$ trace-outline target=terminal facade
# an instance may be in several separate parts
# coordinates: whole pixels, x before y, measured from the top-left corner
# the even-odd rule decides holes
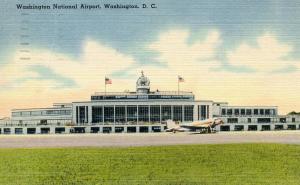
[[[0,120],[0,134],[40,134],[71,133],[118,133],[161,132],[166,129],[166,121],[171,120],[186,124],[190,122],[217,117],[221,118],[225,124],[216,127],[217,132],[218,131],[286,130],[288,129],[293,130],[300,129],[300,116],[292,115],[286,115],[282,116],[278,115],[278,108],[275,106],[229,106],[227,102],[216,102],[209,100],[195,100],[195,95],[191,92],[175,91],[150,91],[150,80],[142,73],[136,83],[136,92],[119,92],[115,93],[109,92],[96,93],[92,95],[90,101],[55,104],[50,108],[16,109],[12,110],[11,119],[4,119]]]

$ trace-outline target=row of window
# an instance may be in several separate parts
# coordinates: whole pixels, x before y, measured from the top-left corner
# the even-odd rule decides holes
[[[256,119],[257,123],[271,123],[271,118],[258,118]],[[238,123],[238,118],[227,118],[227,123]],[[287,121],[287,119],[285,118],[279,118],[279,122],[282,123],[286,123]],[[250,118],[248,118],[247,121],[247,123],[250,123],[254,120]],[[292,121],[293,123],[297,121],[296,120],[295,118],[292,118]]]
[[[44,110],[42,111],[24,111],[16,112],[12,112],[12,117],[21,117],[38,116],[45,116],[62,115],[71,115],[71,110]]]
[[[221,114],[224,115],[276,115],[276,110],[274,109],[230,109],[232,108],[227,109],[223,108],[221,111]]]
[[[115,107],[111,106],[92,106],[92,123],[107,122],[116,122],[120,123],[131,122],[156,122],[165,121],[169,119],[176,121],[193,121],[193,112],[194,106],[157,106],[116,106]],[[80,123],[84,123],[88,122],[87,113],[86,114],[87,109],[80,109],[79,113],[81,114],[77,114],[77,119]]]

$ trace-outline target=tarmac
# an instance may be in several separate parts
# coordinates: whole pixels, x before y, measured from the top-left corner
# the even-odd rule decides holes
[[[210,134],[186,133],[187,132],[181,133],[139,133],[103,134],[66,134],[44,135],[0,135],[0,148],[32,148],[75,147],[119,147],[142,146],[151,146],[174,145],[199,144],[218,144],[241,143],[271,143],[294,144],[300,144],[300,131],[245,131],[243,132],[222,132]]]

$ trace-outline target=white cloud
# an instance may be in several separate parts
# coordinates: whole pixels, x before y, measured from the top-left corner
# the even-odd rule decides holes
[[[233,51],[228,52],[227,56],[230,64],[234,66],[245,66],[255,70],[258,72],[264,72],[262,73],[277,71],[285,68],[289,66],[295,66],[296,62],[285,59],[288,55],[294,49],[290,46],[282,43],[277,40],[276,36],[271,34],[267,33],[257,38],[256,43],[258,45],[252,46],[245,43],[242,44]]]
[[[149,45],[149,49],[153,51],[159,52],[160,56],[158,60],[159,62],[167,64],[170,67],[181,67],[197,65],[202,61],[204,61],[207,63],[203,65],[208,65],[208,62],[205,60],[210,60],[214,58],[216,49],[221,43],[220,35],[218,31],[210,31],[206,37],[203,41],[199,40],[194,41],[191,43],[187,43],[191,33],[187,30],[172,30],[161,34],[158,39],[158,40]]]
[[[286,66],[286,63],[293,63],[282,59],[292,51],[292,47],[281,43],[274,36],[267,34],[257,39],[257,46],[242,44],[236,49],[228,54],[228,58],[231,65],[242,66],[249,66],[261,72],[255,74],[240,74],[211,70],[221,63],[214,59],[217,53],[217,49],[222,42],[219,31],[212,30],[198,40],[189,43],[190,32],[186,30],[173,30],[162,33],[156,40],[149,44],[147,48],[158,53],[158,60],[165,67],[151,66],[138,66],[133,57],[123,54],[112,48],[95,41],[88,39],[84,42],[80,58],[75,60],[68,56],[61,53],[57,53],[44,49],[33,49],[30,54],[31,60],[22,62],[18,59],[22,56],[17,52],[14,59],[0,69],[1,78],[0,84],[12,87],[0,90],[1,105],[0,110],[1,115],[8,115],[11,108],[40,107],[49,106],[55,102],[68,102],[84,100],[88,100],[91,93],[104,90],[104,76],[119,71],[128,70],[128,66],[133,66],[128,73],[137,77],[142,69],[150,79],[152,90],[177,90],[177,75],[184,77],[185,82],[180,84],[182,90],[193,91],[198,99],[211,99],[217,101],[228,101],[232,104],[239,105],[279,105],[281,110],[287,111],[300,109],[299,94],[300,89],[299,72],[291,74],[272,74],[266,73]],[[55,88],[61,83],[55,80],[41,80],[35,79],[39,74],[28,69],[35,65],[41,65],[50,69],[63,77],[72,79],[78,86],[70,88],[60,89]],[[108,91],[122,91],[126,89],[135,90],[135,79],[113,78],[113,84],[108,86]],[[29,78],[33,79],[17,84],[15,82],[20,79]]]

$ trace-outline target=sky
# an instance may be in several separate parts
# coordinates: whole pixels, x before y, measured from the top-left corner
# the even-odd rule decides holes
[[[104,76],[111,78],[113,83],[107,87],[107,91],[114,92],[127,90],[134,91],[136,82],[141,70],[150,78],[152,90],[177,90],[177,75],[182,76],[186,82],[179,84],[182,91],[192,91],[197,99],[227,102],[231,105],[265,105],[278,106],[280,114],[285,114],[291,111],[300,111],[300,2],[295,0],[285,1],[274,0],[270,1],[205,0],[199,1],[166,0],[162,1],[154,0],[106,0],[100,1],[84,0],[1,0],[0,8],[0,117],[10,116],[10,110],[15,108],[48,107],[55,103],[89,100],[91,93],[104,91]],[[51,5],[55,3],[68,5],[77,4],[130,4],[156,4],[157,8],[137,9],[64,10],[17,10],[16,4],[30,5]]]

